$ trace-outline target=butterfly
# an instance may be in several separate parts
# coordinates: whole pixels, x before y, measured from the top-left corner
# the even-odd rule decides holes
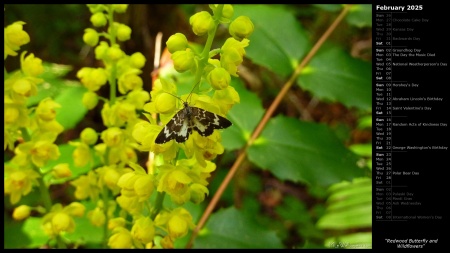
[[[183,101],[184,108],[177,112],[172,119],[168,122],[155,139],[155,144],[163,144],[174,139],[179,143],[185,142],[194,129],[196,131],[202,136],[210,136],[214,131],[214,129],[222,129],[227,128],[233,124],[230,121],[224,117],[219,115],[197,107],[191,107],[188,103]]]

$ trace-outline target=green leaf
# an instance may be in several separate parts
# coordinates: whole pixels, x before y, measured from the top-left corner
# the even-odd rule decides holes
[[[42,218],[32,217],[28,217],[24,222],[22,227],[22,231],[25,235],[25,238],[21,238],[20,241],[20,248],[24,247],[25,248],[38,248],[43,245],[44,245],[48,242],[49,238],[44,232],[42,228],[42,223],[41,225]],[[16,236],[22,236],[19,234],[14,234],[10,234]],[[6,240],[6,235],[10,233],[5,233],[5,242]]]
[[[240,211],[233,207],[227,209],[221,210],[212,215],[205,227],[196,239],[194,245],[195,248],[221,248],[238,249],[245,248],[249,249],[254,248],[262,249],[267,248],[281,248],[283,247],[282,243],[273,231],[268,230],[253,220],[251,216],[246,216]]]
[[[372,27],[372,5],[370,4],[356,4],[351,6],[348,14],[346,17],[346,21],[350,24],[360,28],[363,27]]]
[[[5,210],[4,215],[4,249],[11,249],[26,248],[30,248],[27,246],[31,244],[31,240],[25,233],[23,228],[25,223],[21,221],[17,221],[13,220],[9,213]]]
[[[249,138],[254,129],[261,119],[264,113],[261,101],[255,94],[246,90],[241,81],[234,82],[233,86],[239,94],[240,98],[240,103],[234,105],[227,115],[227,117],[233,124],[232,126],[222,132],[223,147],[229,150],[238,149],[244,146]]]
[[[342,182],[329,188],[331,193],[327,201],[328,206],[325,215],[321,217],[317,223],[317,227],[324,229],[336,229],[340,230],[356,228],[364,228],[372,226],[372,180],[369,178],[356,178],[351,182]]]
[[[67,81],[60,78],[67,74],[72,68],[71,66],[58,64],[47,63],[43,63],[44,72],[38,77],[44,79],[44,82],[38,85],[37,86],[37,94],[28,98],[27,101],[27,106],[37,105],[40,101],[47,97],[53,98],[67,85]]]
[[[235,16],[244,15],[249,17],[254,25],[254,32],[249,38],[250,44],[246,49],[246,56],[257,64],[263,66],[276,73],[282,77],[286,77],[290,75],[298,64],[300,59],[305,55],[307,51],[311,46],[305,31],[290,11],[286,9],[284,5],[250,5],[234,5]]]
[[[68,233],[64,236],[76,244],[83,245],[89,244],[94,245],[101,245],[103,241],[104,230],[103,227],[97,227],[92,224],[87,217],[87,213],[92,210],[96,208],[96,204],[90,201],[83,201],[82,203],[86,208],[85,215],[82,217],[74,217],[75,225],[75,229],[73,233]]]
[[[88,110],[82,103],[82,99],[83,95],[86,91],[86,88],[80,85],[73,85],[65,88],[55,97],[55,102],[59,103],[62,107],[57,110],[56,120],[63,126],[65,130],[71,129],[75,127],[84,117]]]
[[[359,233],[354,233],[347,235],[343,235],[336,237],[331,237],[326,240],[324,244],[328,247],[334,249],[340,248],[351,249],[371,249],[372,247],[372,233],[370,232],[363,232]]]
[[[354,106],[363,110],[370,110],[372,106],[372,71],[371,64],[367,62],[353,58],[341,49],[335,46],[328,45],[324,45],[312,59],[307,67],[305,68],[297,79],[297,83],[304,89],[309,91],[315,96],[322,100],[328,100],[332,102],[340,102],[348,107]]]
[[[93,155],[94,161],[92,164],[88,164],[81,167],[75,166],[72,156],[73,152],[76,147],[68,144],[59,145],[60,157],[56,160],[51,160],[41,169],[44,171],[49,171],[56,165],[62,163],[68,163],[69,167],[72,172],[72,176],[67,178],[60,179],[52,182],[53,183],[61,183],[72,180],[79,177],[81,175],[86,174],[90,170],[100,164],[100,159],[97,155]],[[48,174],[45,177],[46,182],[52,178],[50,174]]]
[[[355,177],[363,175],[363,170],[356,166],[358,157],[344,146],[330,129],[325,125],[314,123],[300,121],[295,119],[282,116],[278,116],[270,121],[260,136],[248,150],[249,159],[259,167],[270,171],[277,177],[282,180],[290,180],[296,182],[303,182],[315,185],[327,186],[343,180],[349,180]]]

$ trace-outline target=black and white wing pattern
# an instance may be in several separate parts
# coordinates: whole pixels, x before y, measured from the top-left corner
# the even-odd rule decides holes
[[[211,135],[215,129],[223,129],[233,125],[228,119],[216,114],[197,107],[190,107],[187,102],[184,102],[184,108],[177,112],[173,118],[168,122],[155,139],[155,144],[162,144],[174,139],[179,143],[185,142],[194,129],[196,131],[201,135],[206,137]]]

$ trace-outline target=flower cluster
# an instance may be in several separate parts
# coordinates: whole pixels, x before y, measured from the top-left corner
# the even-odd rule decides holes
[[[28,106],[28,99],[38,94],[38,86],[45,81],[40,77],[44,70],[42,60],[38,58],[32,53],[29,54],[25,51],[20,54],[20,70],[9,73],[5,69],[4,92],[4,138],[4,148],[13,151],[14,155],[10,161],[5,164],[4,193],[10,197],[10,202],[14,205],[20,202],[22,197],[28,194],[35,188],[39,188],[45,207],[40,206],[34,207],[26,205],[20,205],[14,209],[13,218],[17,220],[23,220],[32,215],[31,210],[43,215],[42,225],[45,232],[50,238],[54,238],[66,232],[70,232],[74,230],[75,225],[72,217],[83,217],[85,207],[78,202],[74,202],[64,207],[60,204],[52,205],[49,192],[49,185],[61,181],[67,180],[73,175],[68,163],[57,164],[52,167],[48,166],[49,161],[57,160],[61,154],[55,142],[58,136],[65,128],[56,120],[58,110],[61,106],[50,97],[44,98],[35,106]],[[21,46],[28,43],[30,39],[29,35],[23,29],[24,22],[18,21],[4,28],[5,42],[4,60],[9,56],[17,56]]]
[[[230,85],[232,76],[238,77],[238,67],[243,61],[245,49],[249,44],[248,38],[252,33],[254,28],[253,24],[248,17],[242,16],[232,19],[234,13],[232,5],[226,4],[210,5],[213,15],[206,11],[199,12],[190,17],[189,21],[191,25],[193,33],[199,36],[208,36],[203,51],[199,53],[190,44],[184,34],[177,33],[169,37],[166,43],[168,50],[171,54],[174,68],[178,73],[191,72],[196,79],[192,93],[186,94],[177,99],[177,85],[171,79],[162,77],[155,80],[151,93],[152,101],[143,105],[143,110],[153,115],[158,114],[161,122],[165,124],[184,106],[181,102],[185,101],[194,106],[222,116],[226,115],[233,105],[240,102],[239,93]],[[224,152],[219,131],[215,131],[212,135],[204,137],[194,131],[184,143],[178,143],[174,140],[161,144],[156,144],[155,139],[161,131],[163,126],[157,124],[155,118],[149,117],[149,121],[142,120],[135,124],[132,136],[139,144],[140,150],[153,152],[157,157],[149,176],[134,167],[135,172],[122,176],[119,183],[122,188],[121,195],[118,199],[119,204],[125,209],[134,214],[141,213],[145,207],[138,192],[138,178],[142,178],[142,184],[156,189],[158,196],[168,195],[175,204],[181,205],[187,202],[201,203],[209,193],[207,179],[216,168],[212,160]],[[188,212],[181,207],[168,212],[163,211],[158,213],[154,220],[154,225],[161,229],[166,233],[160,243],[161,247],[172,248],[175,239],[182,237],[193,227],[192,218]],[[228,23],[230,36],[220,48],[210,50],[218,25]],[[134,238],[126,231],[120,228],[117,232],[117,238]],[[181,149],[187,159],[176,160]],[[152,191],[146,188],[144,196]],[[126,243],[133,241],[126,239]],[[206,83],[210,86],[205,88]]]

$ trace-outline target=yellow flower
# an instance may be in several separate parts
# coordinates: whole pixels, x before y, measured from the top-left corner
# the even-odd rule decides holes
[[[250,44],[248,39],[243,39],[241,42],[233,38],[228,38],[225,42],[221,49],[220,60],[221,66],[228,71],[230,75],[237,76],[237,66],[243,62],[243,57],[245,53],[244,47],[246,47]]]
[[[193,31],[196,35],[201,36],[209,32],[214,26],[214,21],[210,13],[206,11],[196,12],[193,16],[190,17],[189,22],[191,24],[192,28]]]
[[[77,72],[77,76],[80,80],[81,82],[88,90],[93,92],[99,90],[107,81],[107,73],[105,69],[101,68],[95,68],[97,69],[84,67]]]
[[[133,248],[132,236],[130,232],[126,229],[122,227],[118,227],[113,230],[113,234],[110,237],[108,241],[108,246],[113,249],[132,248]]]
[[[98,103],[98,97],[96,93],[91,91],[88,91],[84,93],[82,99],[82,104],[89,110],[93,109]]]
[[[42,219],[42,224],[44,231],[48,236],[53,237],[63,232],[73,232],[75,229],[75,223],[73,219],[72,215],[82,216],[84,212],[84,206],[77,202],[74,202],[70,205],[63,208],[61,204],[57,204],[53,205],[49,213],[46,214]]]
[[[121,217],[116,217],[118,218],[109,219],[108,224],[108,229],[111,230],[112,230],[118,227],[124,227],[126,223],[126,221],[125,219]]]
[[[59,149],[58,146],[48,141],[38,141],[34,143],[34,145],[30,151],[32,161],[35,165],[39,167],[43,167],[48,160],[56,160],[60,155]]]
[[[95,208],[95,209],[88,212],[87,216],[90,221],[94,226],[99,227],[103,226],[106,221],[106,217],[102,209],[98,207]]]
[[[122,145],[125,137],[124,134],[120,128],[116,127],[112,127],[105,130],[101,133],[101,138],[108,147],[113,147]]]
[[[131,233],[134,239],[138,240],[140,243],[145,244],[152,242],[153,239],[155,234],[155,228],[152,220],[148,217],[139,217],[135,222],[131,230]]]
[[[121,75],[118,80],[118,84],[119,92],[122,94],[126,94],[128,91],[137,89],[141,89],[143,85],[143,81],[141,77],[140,77],[135,73],[127,73],[122,75]]]
[[[57,165],[53,167],[53,169],[52,173],[54,177],[59,179],[60,178],[72,177],[72,173],[69,167],[69,164],[67,163],[60,163],[62,164],[57,164]]]
[[[169,51],[172,54],[177,51],[183,51],[188,47],[188,43],[187,39],[185,35],[181,33],[176,33],[172,35],[171,35],[167,41],[166,44]]]
[[[229,33],[237,40],[241,41],[242,39],[247,38],[252,34],[254,30],[254,26],[250,19],[246,16],[240,16],[231,22],[231,23],[229,27]]]
[[[165,228],[168,232],[169,236],[173,239],[179,238],[185,236],[189,230],[194,228],[193,219],[190,213],[186,209],[179,207],[170,212],[164,211],[160,212],[155,219],[155,225]]]
[[[74,194],[77,199],[81,200],[85,199],[89,197],[93,200],[97,200],[100,192],[100,189],[97,184],[97,176],[95,172],[93,171],[89,171],[87,175],[83,175],[81,176],[77,179],[72,181],[71,184],[72,185],[76,187],[75,194]]]
[[[23,25],[26,23],[22,21],[17,21],[12,24],[7,26],[4,30],[4,42],[5,44],[4,59],[6,59],[7,55],[16,56],[17,54],[18,53],[14,51],[18,51],[22,45],[29,43],[30,39],[29,34],[28,36],[27,32],[23,31]]]
[[[160,171],[158,175],[159,179],[159,183],[157,188],[158,192],[165,192],[170,195],[172,201],[178,204],[182,204],[189,200],[190,196],[189,185],[192,181],[189,175],[189,169],[184,166],[175,166],[166,164],[159,167]]]
[[[76,146],[76,148],[73,153],[72,156],[75,166],[80,167],[81,167],[85,166],[88,162],[92,160],[92,155],[91,157],[90,149],[88,145],[84,143],[76,143],[72,142],[69,144]]]
[[[35,57],[33,53],[30,54],[24,58],[25,53],[27,52],[23,52],[21,55],[21,67],[22,71],[26,76],[30,76],[35,77],[43,73],[44,72],[44,68],[42,64],[42,60],[39,58]]]
[[[59,108],[62,106],[61,105],[57,103],[50,98],[44,98],[38,105],[36,109],[36,113],[41,120],[46,121],[51,121],[55,119],[56,117],[56,112],[55,108]]]
[[[38,173],[32,169],[23,168],[19,167],[14,167],[11,165],[5,165],[5,183],[4,188],[5,194],[10,194],[10,201],[13,205],[19,202],[22,196],[24,196],[31,192],[33,185],[37,185],[37,181],[36,179],[40,177],[39,173]]]

